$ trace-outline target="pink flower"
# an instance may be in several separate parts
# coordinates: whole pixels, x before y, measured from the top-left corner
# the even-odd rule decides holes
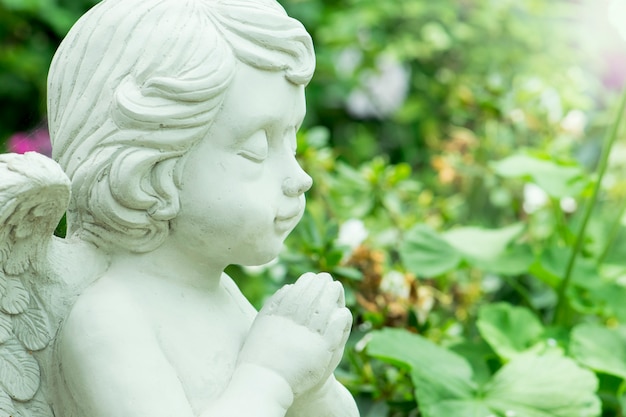
[[[610,89],[620,91],[623,87],[625,82],[626,64],[626,55],[621,51],[615,51],[607,54],[606,53],[607,67],[602,75],[602,79],[604,86]]]
[[[51,146],[50,139],[47,127],[36,128],[34,131],[28,133],[20,132],[16,133],[8,139],[8,143],[7,143],[9,152],[19,153],[22,154],[26,152],[33,151],[49,156],[51,156]]]

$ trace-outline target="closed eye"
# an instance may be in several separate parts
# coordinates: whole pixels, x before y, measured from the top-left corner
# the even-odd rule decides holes
[[[267,151],[263,154],[261,154],[254,152],[246,150],[241,150],[243,151],[238,152],[238,155],[243,157],[251,161],[256,163],[260,163],[264,161],[267,157]]]
[[[259,130],[243,142],[238,151],[237,154],[255,163],[261,163],[268,157],[269,147],[267,134],[265,130]]]

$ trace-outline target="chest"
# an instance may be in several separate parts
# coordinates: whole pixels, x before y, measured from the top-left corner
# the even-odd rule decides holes
[[[248,327],[239,322],[235,323],[231,320],[225,321],[219,315],[212,320],[203,323],[199,320],[189,321],[181,321],[177,323],[165,323],[157,329],[157,336],[162,348],[163,352],[175,370],[192,404],[196,408],[198,402],[208,401],[220,395],[230,379],[237,363],[238,355],[246,336]]]
[[[213,400],[221,395],[230,380],[236,366],[239,352],[245,341],[254,316],[251,312],[240,305],[245,300],[238,300],[226,295],[210,299],[198,298],[191,294],[182,294],[173,300],[170,292],[170,302],[152,303],[147,307],[152,317],[155,335],[164,355],[176,373],[190,403],[197,415]]]

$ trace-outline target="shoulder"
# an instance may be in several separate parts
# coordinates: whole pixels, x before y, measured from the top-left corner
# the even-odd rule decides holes
[[[110,280],[104,276],[83,292],[77,299],[64,323],[61,335],[61,348],[67,348],[73,350],[96,349],[101,351],[104,341],[107,346],[111,346],[111,340],[121,341],[125,340],[152,339],[151,325],[145,314],[127,290],[122,286]]]
[[[74,415],[100,417],[116,415],[131,416],[156,416],[191,415],[188,402],[176,371],[163,352],[157,336],[157,328],[125,286],[113,280],[106,280],[106,274],[79,296],[70,313],[57,340],[56,353],[56,372],[59,382],[56,387],[58,397],[67,402],[69,407],[78,411]]]

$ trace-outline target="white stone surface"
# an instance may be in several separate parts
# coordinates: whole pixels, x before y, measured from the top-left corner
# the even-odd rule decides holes
[[[288,234],[304,214],[304,193],[313,182],[295,160],[296,133],[305,115],[304,89],[315,67],[311,40],[305,29],[272,0],[103,0],[74,26],[54,57],[49,76],[49,121],[55,162],[37,154],[0,155],[0,415],[75,417],[243,416],[266,417],[358,417],[354,399],[332,375],[341,358],[353,319],[345,306],[342,286],[326,274],[307,273],[272,296],[258,314],[223,270],[228,264],[261,265],[276,258]],[[53,229],[67,208],[68,238],[52,238]]]

